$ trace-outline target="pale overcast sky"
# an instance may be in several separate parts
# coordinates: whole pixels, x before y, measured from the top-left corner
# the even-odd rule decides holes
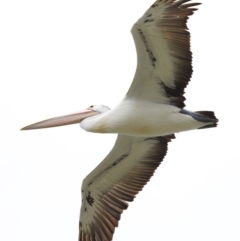
[[[136,64],[136,56],[134,44],[130,32],[131,26],[147,9],[154,2],[150,0],[127,0],[119,1],[101,0],[83,1],[39,0],[1,1],[0,13],[1,83],[0,91],[1,105],[1,126],[0,201],[0,241],[77,241],[80,203],[80,189],[82,180],[109,152],[117,136],[86,133],[77,125],[43,130],[20,132],[21,127],[43,119],[80,110],[92,104],[103,104],[113,107],[123,98],[128,89],[134,75]],[[131,240],[194,241],[205,241],[240,240],[240,165],[239,150],[239,92],[239,1],[202,0],[203,3],[190,19],[189,26],[192,36],[192,43],[194,74],[186,92],[188,110],[214,110],[220,121],[217,128],[189,132],[177,134],[177,138],[169,145],[169,152],[152,179],[124,213],[114,235],[113,241]]]

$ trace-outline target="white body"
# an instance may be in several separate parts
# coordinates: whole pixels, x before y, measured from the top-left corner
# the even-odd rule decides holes
[[[171,105],[154,103],[149,101],[139,100],[132,99],[126,98],[120,104],[110,111],[108,111],[98,115],[84,119],[80,124],[83,129],[90,132],[101,133],[115,133],[132,136],[146,137],[163,136],[184,131],[196,129],[206,125],[206,123],[197,121],[190,116],[189,115],[181,114],[179,108]]]

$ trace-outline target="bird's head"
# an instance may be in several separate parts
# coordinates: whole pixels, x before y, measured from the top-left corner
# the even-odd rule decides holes
[[[92,116],[101,114],[110,110],[110,108],[104,105],[92,105],[90,106],[84,110],[74,113],[57,117],[52,118],[35,123],[22,128],[21,130],[27,130],[38,129],[54,127],[60,126],[73,124],[77,124],[81,122],[84,119]]]
[[[92,105],[87,108],[87,109],[97,112],[100,114],[101,114],[110,110],[111,109],[107,106],[103,105]]]

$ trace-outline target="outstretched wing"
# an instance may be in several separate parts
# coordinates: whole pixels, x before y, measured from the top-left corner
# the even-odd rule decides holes
[[[137,67],[134,79],[126,96],[143,99],[159,103],[171,104],[181,108],[184,107],[184,89],[190,80],[192,73],[192,55],[190,49],[190,35],[186,24],[189,16],[197,9],[193,7],[201,3],[187,3],[191,0],[157,0],[137,22],[133,25],[132,32],[136,47],[137,53]]]
[[[137,193],[142,190],[143,186],[149,181],[155,170],[160,164],[164,157],[167,151],[167,144],[174,136],[146,138],[141,138],[119,135],[113,148],[106,158],[84,179],[82,186],[82,203],[80,215],[79,230],[79,241],[108,241],[112,240],[113,233],[118,224],[121,214],[128,206],[128,202],[133,201]]]

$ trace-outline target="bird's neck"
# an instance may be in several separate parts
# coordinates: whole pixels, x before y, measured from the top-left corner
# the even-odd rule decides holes
[[[100,133],[109,133],[109,126],[108,122],[109,122],[106,117],[108,113],[109,112],[103,112],[105,113],[101,113],[101,114],[86,118],[80,123],[81,128],[89,132]]]

